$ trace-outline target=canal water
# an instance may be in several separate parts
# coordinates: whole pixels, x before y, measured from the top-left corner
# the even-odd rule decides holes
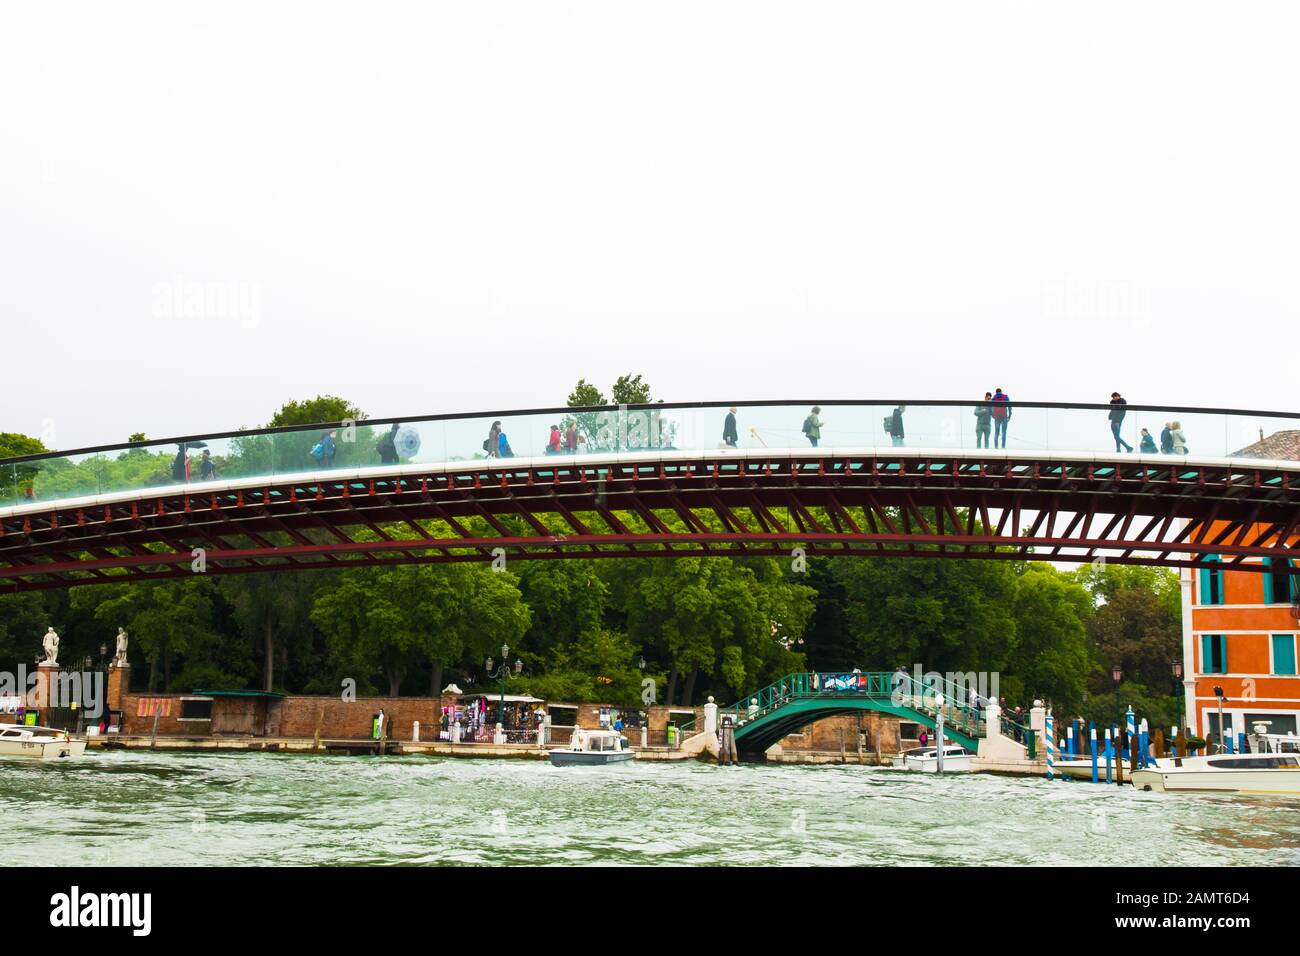
[[[0,763],[0,817],[4,822],[7,865],[416,864],[713,864],[1212,865],[1300,865],[1300,799],[1137,793],[1132,788],[975,774],[936,776],[854,766],[718,766],[695,762],[625,764],[607,768],[554,768],[542,761],[406,757],[377,758],[256,754],[157,754],[97,751],[71,764]]]

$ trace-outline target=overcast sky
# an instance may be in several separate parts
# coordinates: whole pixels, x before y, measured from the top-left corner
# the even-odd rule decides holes
[[[621,371],[642,372],[662,399],[974,397],[998,385],[1020,400],[1105,401],[1116,387],[1132,401],[1299,410],[1290,366],[1300,314],[1300,56],[1300,7],[1290,3],[682,3],[223,3],[9,3],[0,8],[0,310],[4,339],[2,430],[41,435],[58,448],[262,424],[286,399],[336,392],[378,416],[559,404],[582,375],[606,388]]]

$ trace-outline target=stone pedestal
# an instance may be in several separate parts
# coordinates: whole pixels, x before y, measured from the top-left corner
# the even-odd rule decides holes
[[[707,702],[704,706],[704,732],[712,734],[716,734],[718,725],[717,722],[717,714],[718,708],[712,696],[709,696]]]
[[[109,665],[106,694],[106,707],[110,710],[123,711],[124,696],[129,692],[130,674],[130,664],[113,664]]]
[[[36,682],[29,698],[29,703],[40,711],[40,721],[47,721],[49,707],[52,706],[53,697],[52,690],[55,685],[60,668],[56,665],[39,663],[36,670]]]

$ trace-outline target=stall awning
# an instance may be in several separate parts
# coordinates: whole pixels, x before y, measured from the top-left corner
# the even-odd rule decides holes
[[[527,695],[514,695],[506,694],[503,699],[501,695],[480,693],[458,695],[464,699],[476,699],[483,698],[489,701],[499,701],[503,700],[507,703],[544,703],[544,700]]]
[[[250,690],[193,690],[192,694],[208,697],[233,697],[254,698],[281,699],[287,695],[281,693]]]

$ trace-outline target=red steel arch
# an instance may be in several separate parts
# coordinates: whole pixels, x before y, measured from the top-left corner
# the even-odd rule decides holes
[[[206,573],[244,573],[379,564],[490,560],[494,554],[533,559],[788,555],[797,547],[809,554],[996,560],[1108,561],[1169,567],[1203,567],[1208,554],[1239,570],[1260,570],[1249,558],[1290,553],[1300,514],[1294,468],[1184,458],[1155,462],[1104,456],[872,448],[862,450],[728,450],[462,462],[431,466],[408,465],[253,479],[33,505],[0,511],[0,593],[187,576],[199,558]]]

